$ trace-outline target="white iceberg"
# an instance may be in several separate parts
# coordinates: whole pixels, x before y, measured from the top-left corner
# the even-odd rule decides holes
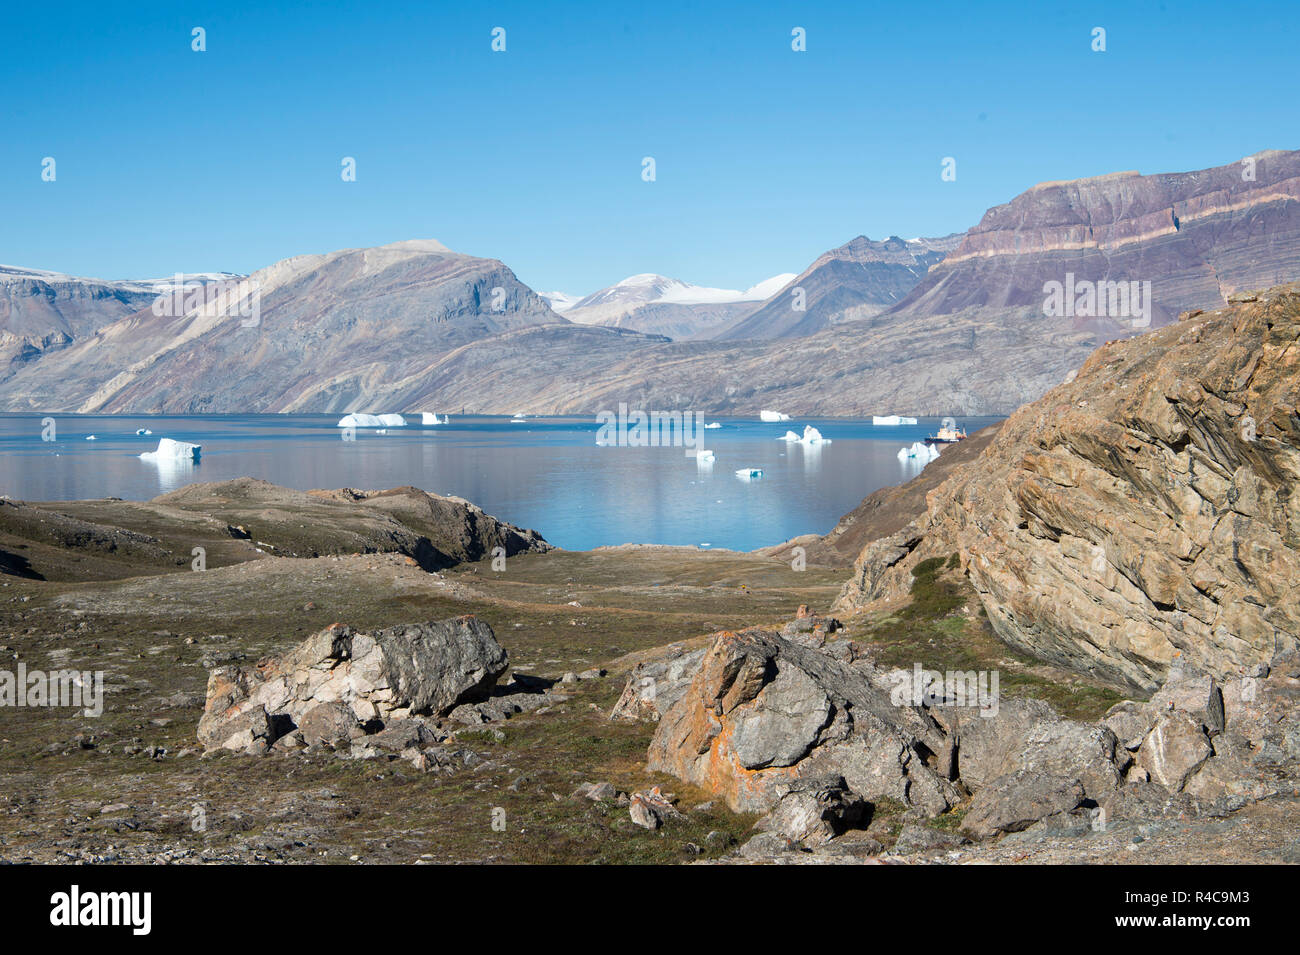
[[[704,426],[706,430],[719,429],[722,427],[721,423],[714,422],[712,423],[708,423]]]
[[[779,412],[770,410],[762,410],[760,413],[760,420],[764,422],[780,422],[790,420],[790,415]]]
[[[338,421],[336,427],[367,428],[392,427],[406,427],[406,421],[402,415],[393,413],[376,415],[361,413],[350,413]]]
[[[151,430],[142,428],[135,431],[136,435],[145,436],[152,435],[153,433]]]
[[[798,439],[801,444],[806,445],[813,445],[828,444],[832,442],[828,439],[824,439],[819,430],[811,426],[805,426],[803,437]],[[791,432],[786,433],[791,435]]]
[[[790,443],[797,442],[801,440],[799,435],[792,431],[788,430],[785,435],[777,439]]]
[[[97,439],[96,435],[89,435],[87,436],[86,436],[85,440],[90,441],[98,440]]]
[[[449,416],[445,415],[440,419],[437,413],[421,412],[421,424],[425,426],[431,426],[449,423]]]
[[[202,446],[166,438],[161,438],[156,450],[144,452],[139,455],[140,459],[153,460],[179,460],[198,461],[200,458]]]
[[[873,416],[872,423],[877,426],[886,426],[913,425],[917,424],[917,418],[895,415],[889,415],[887,416]]]
[[[940,452],[934,445],[927,445],[922,442],[915,442],[912,446],[901,448],[897,455],[900,460],[913,459],[924,462],[928,462],[938,457]]]
[[[763,477],[763,471],[759,468],[743,468],[735,471],[736,476],[746,480]]]
[[[715,455],[713,451],[705,448],[698,448],[695,453],[695,457],[698,463],[712,463],[715,459]]]

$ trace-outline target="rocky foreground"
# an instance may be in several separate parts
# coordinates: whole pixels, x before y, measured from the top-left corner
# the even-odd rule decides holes
[[[40,705],[5,710],[0,769],[12,783],[0,814],[0,857],[15,861],[836,862],[1300,862],[1300,657],[1296,625],[1297,544],[1293,494],[1300,415],[1295,362],[1300,292],[1281,288],[1102,350],[1070,380],[910,485],[868,499],[824,539],[808,542],[809,568],[796,572],[780,547],[756,555],[638,546],[568,554],[467,504],[416,490],[295,492],[251,480],[193,487],[141,504],[116,501],[0,504],[0,668],[102,670],[106,679],[103,715]],[[842,567],[846,544],[874,530],[850,572]]]

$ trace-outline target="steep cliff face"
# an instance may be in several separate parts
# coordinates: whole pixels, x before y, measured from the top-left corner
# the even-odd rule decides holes
[[[1225,166],[1193,172],[1142,176],[1133,171],[1067,182],[1039,184],[1004,205],[994,207],[894,310],[909,315],[949,314],[975,306],[1043,306],[1045,282],[1066,282],[1069,274],[1078,282],[1151,282],[1151,327],[1170,323],[1184,309],[1221,306],[1231,292],[1295,281],[1300,272],[1300,152],[1268,151]],[[1071,316],[1078,326],[1131,331],[1131,324],[1108,314]]]
[[[49,272],[0,266],[0,379],[47,352],[68,346],[72,342],[149,304],[157,293],[142,283],[122,283],[80,278]]]
[[[1228,307],[1211,313],[1191,313],[1173,326],[1099,348],[1072,379],[1011,416],[982,455],[929,494],[927,513],[897,533],[864,547],[837,605],[844,612],[906,594],[917,561],[957,552],[996,630],[1005,641],[1043,659],[1135,687],[1154,687],[1176,657],[1224,679],[1295,648],[1300,634],[1300,499],[1294,491],[1300,474],[1300,288],[1290,286],[1236,298]]]

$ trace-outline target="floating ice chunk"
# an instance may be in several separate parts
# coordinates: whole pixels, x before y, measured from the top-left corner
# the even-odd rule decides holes
[[[90,441],[98,440],[97,439],[96,435],[89,435],[87,436],[86,436],[85,440]]]
[[[156,450],[144,452],[138,457],[148,460],[180,460],[199,461],[202,446],[162,437]]]
[[[445,415],[440,419],[437,413],[421,412],[421,424],[427,426],[432,426],[449,423],[449,416]]]
[[[152,435],[153,433],[151,430],[142,428],[136,430],[135,435],[145,436]]]
[[[406,421],[402,415],[393,413],[376,415],[361,413],[351,413],[340,419],[336,426],[341,427],[361,428],[400,427],[406,426]]]
[[[735,471],[735,475],[745,480],[760,478],[763,476],[763,470],[759,468],[743,468]]]
[[[719,429],[722,427],[721,423],[714,422],[712,423],[708,423],[705,425],[705,429],[710,430],[715,429]]]
[[[511,419],[511,423],[522,423],[526,422],[527,416],[522,413],[516,413]]]
[[[788,430],[785,435],[777,439],[787,442],[797,442],[801,440],[799,435],[792,431]]]
[[[805,426],[803,437],[798,439],[802,445],[813,445],[828,444],[832,441],[823,438],[819,430],[811,426]],[[792,435],[792,432],[787,432],[787,435]]]
[[[897,456],[901,460],[915,459],[924,462],[932,461],[939,456],[938,449],[931,445],[927,445],[922,442],[915,442],[912,446],[901,448]]]
[[[790,415],[779,412],[770,410],[762,410],[760,413],[760,420],[764,422],[780,422],[790,420]]]
[[[886,416],[873,416],[872,424],[878,426],[917,425],[917,418],[896,415],[890,415]]]
[[[702,448],[698,448],[696,451],[695,456],[698,463],[712,463],[715,459],[715,453],[711,450]]]

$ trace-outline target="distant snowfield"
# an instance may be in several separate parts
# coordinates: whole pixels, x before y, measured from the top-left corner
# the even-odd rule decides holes
[[[582,297],[562,292],[540,292],[556,312],[576,311],[584,314],[573,318],[581,323],[589,314],[591,322],[599,321],[612,306],[619,308],[648,304],[713,305],[765,301],[796,277],[796,273],[784,273],[770,277],[743,291],[694,285],[654,273],[641,273],[624,279],[614,285]]]
[[[182,273],[182,284],[178,284],[176,274],[162,278],[140,279],[107,279],[79,276],[53,271],[0,264],[0,281],[41,281],[49,284],[80,283],[110,286],[133,292],[157,294],[176,290],[185,284],[236,281],[247,277],[241,274],[220,272]]]

